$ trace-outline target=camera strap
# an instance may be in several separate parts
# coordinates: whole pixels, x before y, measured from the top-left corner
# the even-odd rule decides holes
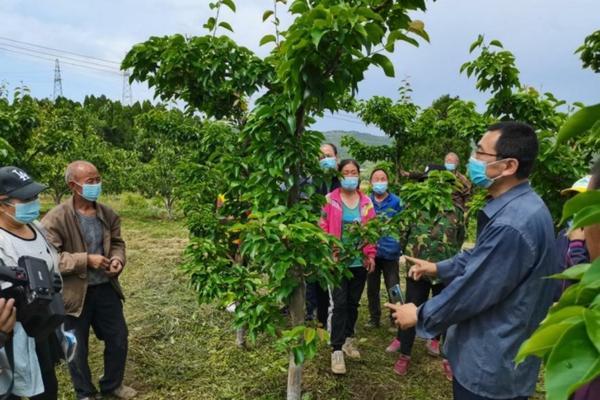
[[[0,400],[5,400],[9,399],[12,395],[12,390],[14,386],[14,355],[13,342],[11,338],[10,340],[5,343],[4,347],[8,360],[11,370],[11,382],[6,393],[1,396]]]

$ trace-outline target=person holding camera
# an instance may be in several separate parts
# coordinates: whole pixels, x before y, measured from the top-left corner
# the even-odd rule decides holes
[[[53,344],[51,335],[36,339],[28,336],[22,324],[16,321],[16,314],[20,311],[15,308],[14,299],[3,298],[0,290],[0,393],[10,400],[26,397],[33,400],[48,400],[57,399],[58,385],[54,367],[58,360],[57,349]],[[40,212],[40,202],[38,196],[47,187],[36,182],[23,170],[12,166],[0,168],[0,259],[7,266],[17,266],[20,258],[26,256],[44,260],[50,272],[58,271],[58,254],[46,237],[43,229],[36,221]]]
[[[111,208],[97,201],[101,192],[101,177],[96,167],[87,161],[75,161],[67,166],[65,180],[74,196],[50,211],[41,221],[48,231],[50,240],[60,252],[59,268],[64,280],[63,294],[66,314],[65,328],[74,330],[78,345],[78,349],[73,360],[68,364],[76,395],[78,400],[95,398],[98,392],[92,381],[88,360],[88,345],[90,326],[98,338],[104,342],[104,372],[99,382],[100,393],[124,399],[133,398],[138,392],[123,384],[128,346],[128,333],[122,306],[123,295],[118,278],[125,264],[125,243],[121,237],[120,218]]]

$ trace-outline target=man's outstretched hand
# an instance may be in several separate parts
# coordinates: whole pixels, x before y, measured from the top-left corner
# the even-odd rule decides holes
[[[428,261],[407,256],[404,256],[406,260],[414,264],[410,268],[408,273],[409,277],[415,280],[420,280],[424,276],[433,277],[437,277],[437,264]]]

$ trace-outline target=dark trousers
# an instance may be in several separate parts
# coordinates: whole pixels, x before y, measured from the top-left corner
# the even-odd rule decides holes
[[[370,318],[371,322],[377,324],[380,322],[381,314],[380,295],[381,277],[382,273],[387,292],[393,286],[399,283],[399,260],[389,260],[377,257],[375,260],[375,269],[372,273],[368,274],[367,281],[367,290]],[[387,293],[387,297],[389,300],[389,293]]]
[[[323,327],[327,327],[327,321],[330,303],[329,291],[327,289],[323,289],[318,282],[309,282],[306,286],[306,306],[308,317],[312,318],[316,310],[316,316],[317,320]]]
[[[471,392],[460,384],[455,378],[453,381],[453,400],[492,400],[494,399],[477,395]],[[516,398],[504,399],[502,400],[527,400],[529,397],[514,397]]]
[[[81,315],[77,318],[69,316],[65,322],[65,330],[74,330],[77,339],[78,345],[74,359],[69,364],[69,369],[75,390],[78,399],[94,396],[97,392],[92,380],[91,373],[88,362],[89,331],[91,326],[98,339],[104,341],[104,373],[99,382],[101,393],[110,393],[119,387],[123,380],[128,347],[128,332],[123,313],[122,303],[117,293],[110,283],[88,287],[83,309]]]
[[[58,393],[58,384],[55,372],[56,354],[53,354],[49,340],[45,339],[40,341],[36,341],[36,353],[41,372],[44,388],[44,392],[38,395],[33,396],[28,399],[32,400],[56,400]],[[9,395],[8,400],[19,400],[21,397],[13,395]]]
[[[417,307],[428,301],[430,292],[435,296],[441,292],[443,288],[443,284],[434,284],[429,280],[424,278],[418,281],[414,280],[407,276],[406,281],[406,303],[414,303]],[[415,327],[405,330],[398,330],[397,338],[400,340],[401,344],[400,352],[405,355],[410,356],[415,339],[416,333]]]
[[[350,269],[352,276],[351,278],[344,278],[339,285],[331,290],[333,305],[331,319],[331,344],[334,350],[341,350],[346,338],[354,336],[354,328],[357,320],[359,303],[366,283],[367,271],[364,267],[355,267]]]

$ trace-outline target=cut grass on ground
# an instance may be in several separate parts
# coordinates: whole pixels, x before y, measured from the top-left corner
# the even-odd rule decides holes
[[[231,317],[221,309],[208,305],[198,305],[193,291],[188,287],[186,278],[178,268],[183,250],[187,242],[187,232],[182,221],[167,221],[155,218],[147,213],[137,213],[118,201],[111,201],[117,210],[121,210],[123,234],[128,246],[128,264],[121,278],[126,295],[125,312],[129,328],[129,354],[125,382],[140,391],[139,399],[284,399],[287,374],[287,356],[273,349],[271,338],[263,337],[247,350],[237,349],[234,344],[235,335],[231,325]],[[303,387],[304,399],[345,399],[435,400],[451,399],[451,384],[444,379],[440,360],[426,355],[423,341],[419,340],[415,343],[412,365],[407,377],[398,377],[392,370],[396,355],[387,354],[383,351],[393,336],[385,325],[378,329],[365,329],[367,310],[364,297],[358,324],[359,345],[363,359],[357,362],[347,360],[348,374],[342,377],[333,376],[330,371],[330,351],[323,346],[316,358],[306,364]],[[91,335],[90,361],[95,383],[102,372],[102,344]],[[59,365],[60,399],[74,399],[66,366]]]

